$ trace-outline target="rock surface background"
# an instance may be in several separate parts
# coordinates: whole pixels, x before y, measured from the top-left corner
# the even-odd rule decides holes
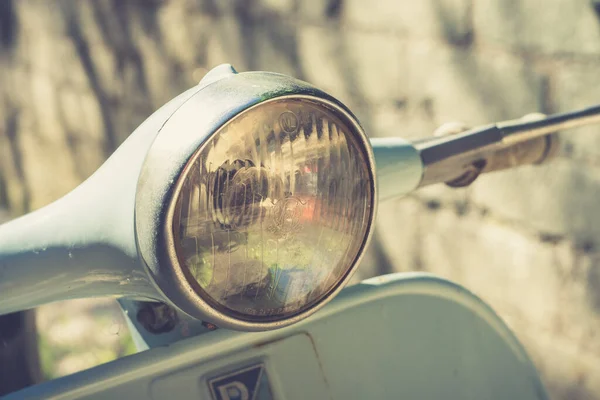
[[[246,1],[188,0],[118,0],[86,1],[4,0],[0,2],[0,204],[14,216],[42,206],[64,194],[90,175],[145,117],[170,98],[199,81],[209,68],[228,61],[239,70],[270,70],[295,76],[331,92],[353,108],[371,136],[425,137],[443,122],[460,120],[472,125],[519,117],[534,110],[550,114],[600,102],[600,33],[599,4],[589,0],[372,0],[260,0]],[[564,134],[561,155],[552,164],[485,176],[467,189],[453,191],[440,185],[380,206],[377,236],[360,273],[364,276],[387,271],[372,269],[380,261],[391,260],[395,271],[428,270],[460,282],[490,303],[518,334],[539,367],[554,399],[600,399],[600,137],[597,126]],[[57,319],[44,317],[42,308],[41,324]]]

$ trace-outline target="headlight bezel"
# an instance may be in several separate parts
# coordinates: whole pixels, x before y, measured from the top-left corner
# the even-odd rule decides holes
[[[304,82],[283,75],[263,72],[253,72],[232,75],[216,81],[201,90],[174,113],[161,129],[147,155],[138,183],[135,212],[135,226],[139,254],[158,290],[176,307],[193,317],[226,328],[250,331],[257,331],[279,328],[298,322],[318,310],[339,292],[351,278],[370,240],[377,206],[377,190],[374,159],[369,141],[355,116],[342,104],[334,98]],[[304,311],[281,320],[267,321],[254,321],[237,318],[220,311],[200,296],[190,283],[179,261],[173,230],[174,213],[178,197],[191,160],[209,139],[235,116],[266,103],[286,99],[305,99],[325,107],[343,121],[361,147],[363,155],[369,166],[371,198],[369,224],[358,255],[341,280],[319,303]]]

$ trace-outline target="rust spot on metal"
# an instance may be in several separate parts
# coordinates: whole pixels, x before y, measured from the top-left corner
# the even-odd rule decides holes
[[[201,324],[210,331],[214,331],[215,330],[219,328],[215,325],[209,322],[203,321]]]

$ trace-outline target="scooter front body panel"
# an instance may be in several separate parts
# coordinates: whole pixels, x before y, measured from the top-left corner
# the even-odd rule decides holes
[[[229,400],[238,399],[448,399],[546,399],[546,393],[535,368],[519,342],[497,315],[482,301],[462,287],[437,277],[425,274],[393,274],[375,278],[345,289],[329,304],[316,314],[293,326],[268,332],[246,333],[220,329],[166,346],[155,348],[75,374],[34,386],[8,396],[7,399],[186,399]]]

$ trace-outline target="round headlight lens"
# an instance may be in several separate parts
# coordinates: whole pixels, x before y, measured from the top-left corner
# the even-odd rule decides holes
[[[373,207],[373,170],[358,129],[349,119],[319,101],[305,98],[283,98],[262,103],[240,114],[228,122],[201,147],[186,165],[175,207],[173,233],[178,262],[191,286],[211,307],[231,317],[254,322],[277,321],[302,312],[319,303],[330,294],[349,273],[363,249],[372,219]]]

